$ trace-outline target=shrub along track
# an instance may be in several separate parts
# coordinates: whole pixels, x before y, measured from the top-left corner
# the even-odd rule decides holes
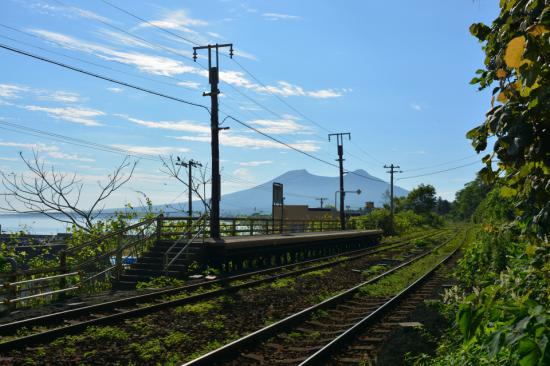
[[[129,362],[148,363],[155,359],[162,363],[192,358],[242,334],[250,332],[270,322],[316,303],[329,296],[364,280],[364,274],[350,269],[364,268],[383,259],[402,256],[405,243],[396,243],[388,248],[366,251],[358,258],[340,258],[334,263],[324,263],[243,283],[235,278],[231,287],[216,288],[191,296],[187,293],[178,295],[170,301],[170,306],[161,306],[167,302],[129,310],[139,319],[128,320],[115,327],[90,327],[79,335],[62,337],[47,347],[41,346],[33,349],[39,360],[58,364],[91,363],[113,364],[118,361],[125,363]],[[97,319],[87,320],[56,330],[46,332],[49,340],[72,331],[82,331],[86,326],[120,322],[122,318],[115,314],[106,316],[98,315]],[[5,355],[10,364],[25,364],[26,352],[13,351]],[[18,345],[29,345],[28,338],[23,338]],[[31,336],[30,341],[41,341],[45,338]],[[150,306],[156,306],[155,314],[143,316],[151,313]],[[441,234],[437,232],[430,235]]]
[[[318,365],[325,364],[329,361],[333,364],[364,364],[370,360],[365,358],[368,352],[376,349],[373,343],[383,341],[383,336],[391,332],[391,327],[404,320],[407,312],[433,292],[434,288],[442,281],[441,275],[435,275],[438,269],[454,255],[466,238],[466,235],[459,241],[456,237],[381,274],[344,292],[230,343],[190,362],[185,366],[206,365]],[[331,358],[335,353],[341,352],[345,345],[356,340],[357,335],[370,326],[371,327],[359,342],[345,351],[341,357]],[[390,314],[380,322],[375,322]],[[395,308],[400,303],[402,308]]]

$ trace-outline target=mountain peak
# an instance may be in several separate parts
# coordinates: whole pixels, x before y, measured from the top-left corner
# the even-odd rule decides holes
[[[362,175],[371,176],[368,172],[362,169],[358,169],[354,171],[353,172],[353,173]]]
[[[291,170],[284,173],[277,178],[286,177],[307,176],[308,176],[312,175],[305,169],[299,169],[297,170]]]

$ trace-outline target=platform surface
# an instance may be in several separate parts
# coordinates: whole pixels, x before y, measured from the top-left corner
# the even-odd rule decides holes
[[[205,239],[204,244],[211,247],[230,249],[245,248],[268,246],[277,246],[297,244],[313,242],[319,242],[337,240],[350,238],[370,237],[383,234],[381,230],[347,230],[343,231],[332,231],[320,232],[298,233],[263,235],[245,236],[240,236],[224,237],[219,240],[215,240],[210,238]]]

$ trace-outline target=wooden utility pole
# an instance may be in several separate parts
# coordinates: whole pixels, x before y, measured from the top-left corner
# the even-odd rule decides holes
[[[398,171],[395,169],[400,169],[400,167],[396,166],[392,163],[390,166],[384,165],[384,169],[385,168],[390,170],[386,172],[390,174],[390,215],[391,227],[393,231],[394,225],[394,174],[397,173],[402,173],[402,171]]]
[[[219,157],[219,133],[218,102],[218,97],[219,91],[218,87],[219,79],[219,48],[230,47],[230,56],[232,59],[233,53],[233,44],[217,44],[212,45],[193,47],[193,57],[196,62],[197,56],[197,50],[208,49],[208,55],[209,81],[211,88],[209,93],[203,93],[203,96],[211,96],[211,144],[212,166],[211,208],[210,217],[210,229],[211,237],[215,239],[220,239],[220,211],[221,189],[221,183]],[[212,65],[212,52],[213,48],[215,52],[215,66]]]
[[[332,136],[336,136],[337,146],[338,159],[336,159],[339,163],[339,169],[340,191],[340,216],[341,230],[345,230],[346,226],[345,219],[345,207],[344,203],[345,201],[344,180],[344,176],[343,161],[346,159],[343,159],[343,144],[344,136],[347,136],[350,141],[351,139],[351,133],[335,133],[327,135],[330,143]]]

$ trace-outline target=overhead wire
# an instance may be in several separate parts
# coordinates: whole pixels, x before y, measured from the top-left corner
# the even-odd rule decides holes
[[[187,42],[198,46],[199,43],[170,30],[153,23],[129,11],[106,0],[100,0],[101,2],[127,15],[161,31],[175,37],[183,40]],[[230,83],[220,80],[237,93],[262,109],[279,118],[284,119],[285,117],[259,102]],[[235,60],[233,58],[233,61],[255,80],[263,86],[269,94],[273,95],[283,103],[314,124],[327,131],[328,130],[316,122],[304,115],[278,96],[267,89],[267,86],[264,84],[255,76],[243,66]],[[121,31],[132,37],[140,40],[154,47],[159,47],[168,52],[181,57],[182,56],[189,61],[190,58],[172,50],[152,43],[143,38],[114,26],[106,22],[98,20],[103,24]],[[63,5],[68,6],[59,0],[52,0]],[[203,69],[207,69],[204,65],[198,63]],[[222,54],[224,56],[228,55]]]
[[[116,69],[109,66],[90,61],[64,53],[52,50],[3,35],[0,35],[0,37],[31,47],[39,49],[46,52],[54,54],[104,69],[149,81],[175,87],[191,90],[195,90],[195,88],[189,87],[182,84],[167,82],[122,70]],[[0,27],[2,27],[17,32],[27,36],[36,38],[45,42],[48,42],[60,47],[64,47],[62,44],[38,35],[31,33],[0,23]],[[187,80],[180,79],[170,75],[159,75],[159,76],[180,82],[184,82]],[[130,65],[114,60],[110,60],[111,62],[115,62],[128,67]]]
[[[121,81],[76,67],[41,56],[28,52],[0,43],[0,47],[7,50],[55,65],[74,71],[90,76],[114,83],[120,85],[154,95],[193,106],[203,108],[210,114],[210,109],[203,105],[185,100],[181,98],[175,97],[162,93],[128,83]]]
[[[180,98],[174,97],[148,89],[107,77],[59,62],[51,59],[28,52],[15,48],[0,43],[0,48],[10,51],[64,68],[90,76],[138,90],[143,92],[190,105],[203,108],[207,110],[210,114],[210,110],[205,106],[184,100]],[[286,147],[306,156],[333,167],[338,167],[337,165],[326,160],[320,158],[308,152],[299,149],[292,145],[270,135],[228,114],[227,117],[255,132]],[[383,182],[382,180],[370,178],[354,172],[347,172],[366,179]]]
[[[412,176],[401,177],[396,179],[396,181],[400,181],[401,180],[417,178],[427,176],[438,174],[458,169],[477,164],[479,164],[479,160],[474,162],[470,163],[450,168],[442,170]]]
[[[447,165],[448,164],[470,159],[474,158],[479,159],[479,157],[475,155],[469,155],[469,156],[444,162],[438,164],[417,168],[404,170],[403,172],[407,173],[415,171],[419,171],[438,167]]]

